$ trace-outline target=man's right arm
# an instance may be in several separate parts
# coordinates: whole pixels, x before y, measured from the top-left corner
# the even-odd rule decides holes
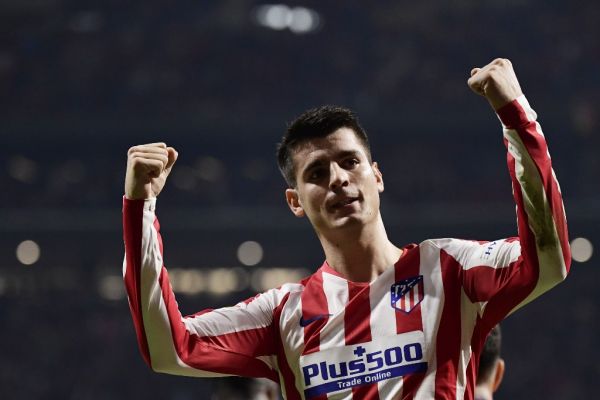
[[[161,143],[134,147],[129,150],[125,192],[123,203],[123,222],[125,249],[123,275],[139,346],[145,360],[154,371],[181,375],[206,377],[229,375],[264,377],[276,380],[274,339],[273,314],[286,296],[285,288],[273,290],[232,307],[206,311],[185,317],[181,316],[163,261],[163,248],[159,222],[155,215],[156,197],[162,189],[177,156],[175,150]]]

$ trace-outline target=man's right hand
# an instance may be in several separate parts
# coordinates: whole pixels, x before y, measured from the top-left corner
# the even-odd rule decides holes
[[[132,200],[141,199],[156,198],[163,188],[167,178],[178,156],[177,151],[173,148],[168,146],[164,143],[150,143],[131,147],[128,152],[128,159],[125,182],[125,197]]]

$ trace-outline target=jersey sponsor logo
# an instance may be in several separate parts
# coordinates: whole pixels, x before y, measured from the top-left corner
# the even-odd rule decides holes
[[[493,251],[497,245],[498,244],[497,241],[492,241],[494,242],[487,243],[487,247],[485,248],[482,256],[480,257],[485,260],[489,259]]]
[[[334,314],[319,314],[309,318],[306,318],[305,320],[304,316],[301,316],[299,323],[301,327],[305,327],[314,322],[321,319],[326,318],[333,315]]]
[[[304,395],[308,399],[325,394],[346,390],[359,386],[371,384],[417,372],[424,372],[428,368],[424,356],[424,341],[422,332],[415,331],[394,336],[386,337],[362,344],[337,347],[302,356],[300,362],[305,386]]]
[[[395,310],[404,312],[405,313],[409,313],[424,299],[424,294],[423,275],[419,275],[407,279],[395,282],[391,287],[391,305]]]

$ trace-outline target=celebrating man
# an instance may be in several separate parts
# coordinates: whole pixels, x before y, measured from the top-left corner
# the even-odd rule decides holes
[[[352,112],[343,108],[326,106],[307,111],[290,125],[278,149],[278,164],[289,186],[285,194],[290,209],[295,216],[309,219],[324,249],[325,261],[315,273],[300,282],[286,284],[232,306],[181,317],[162,259],[162,242],[155,213],[156,201],[177,158],[177,151],[163,143],[134,146],[129,150],[123,210],[125,248],[124,278],[140,348],[147,363],[157,372],[204,377],[234,375],[267,378],[279,382],[286,399],[392,399],[473,398],[479,355],[488,332],[506,316],[566,278],[570,263],[566,221],[559,186],[553,171],[545,139],[508,60],[498,58],[486,66],[472,69],[468,86],[488,100],[502,122],[513,192],[517,207],[518,237],[482,242],[453,239],[436,239],[400,247],[388,239],[380,211],[380,194],[384,189],[384,180],[377,163],[372,161],[367,136]]]

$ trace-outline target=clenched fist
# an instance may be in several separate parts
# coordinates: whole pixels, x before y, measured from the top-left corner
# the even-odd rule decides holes
[[[468,80],[468,85],[474,92],[487,98],[492,107],[497,110],[523,94],[511,63],[508,59],[498,58],[482,68],[473,68],[471,71],[471,76]]]
[[[178,156],[174,148],[168,146],[164,143],[152,143],[131,147],[128,152],[128,159],[125,182],[125,196],[129,199],[146,199],[156,197],[160,193],[164,186],[167,178]]]

